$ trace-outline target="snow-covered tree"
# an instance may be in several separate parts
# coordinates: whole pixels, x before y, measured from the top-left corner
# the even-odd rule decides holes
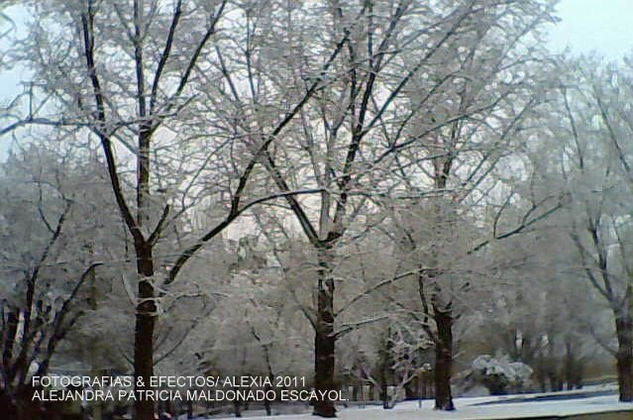
[[[2,362],[0,366],[2,377],[2,394],[19,413],[29,401],[30,379],[32,375],[45,375],[55,360],[60,361],[59,350],[68,334],[75,333],[82,316],[89,311],[94,289],[101,287],[113,270],[111,257],[122,249],[113,235],[119,224],[107,199],[109,195],[103,166],[95,159],[77,160],[74,149],[62,147],[58,150],[32,143],[22,148],[16,148],[1,167],[0,186],[4,198],[0,204],[0,217],[2,244],[0,254],[2,298]],[[90,217],[97,212],[102,214],[99,218]]]
[[[631,250],[631,203],[633,180],[631,166],[633,147],[630,140],[633,126],[630,101],[633,96],[629,83],[631,79],[630,64],[623,66],[603,64],[592,58],[561,64],[561,77],[559,93],[560,113],[559,125],[552,123],[558,144],[554,147],[558,171],[572,199],[568,213],[568,232],[577,254],[576,270],[608,304],[614,319],[617,349],[610,349],[616,360],[621,401],[633,401],[633,317],[631,300],[633,271],[629,262]]]
[[[12,58],[33,71],[31,88],[12,103],[3,116],[7,122],[1,133],[14,132],[25,126],[45,126],[63,133],[80,132],[84,142],[99,145],[119,212],[131,239],[137,273],[135,346],[134,357],[135,376],[146,377],[152,376],[154,361],[154,337],[161,295],[175,281],[185,264],[204,244],[214,238],[250,206],[265,198],[249,187],[249,181],[257,176],[257,166],[266,167],[269,148],[327,78],[336,78],[328,69],[341,51],[343,41],[325,42],[318,53],[328,55],[329,59],[312,66],[304,78],[287,80],[278,85],[275,72],[259,71],[257,98],[232,83],[225,62],[229,59],[247,63],[243,77],[260,64],[252,61],[254,48],[272,55],[270,40],[278,38],[280,30],[293,35],[293,28],[281,28],[265,16],[257,25],[258,44],[253,45],[252,13],[278,13],[277,4],[235,4],[224,1],[183,2],[153,1],[103,2],[84,0],[68,2],[26,2],[35,18],[28,37],[15,43]],[[230,92],[262,112],[269,103],[267,126],[261,129],[251,125],[244,134],[236,125],[242,116],[253,112],[246,107],[232,107],[225,99]],[[212,225],[177,233],[170,228],[201,209],[208,207],[213,202],[215,215]],[[136,403],[137,418],[145,420],[153,417],[152,401],[138,399]],[[160,242],[169,244],[179,250],[160,255]],[[221,41],[223,35],[234,31],[247,35]]]

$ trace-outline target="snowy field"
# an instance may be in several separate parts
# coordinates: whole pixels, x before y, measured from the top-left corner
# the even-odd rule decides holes
[[[614,387],[587,387],[583,390],[577,391],[542,394],[531,394],[511,395],[500,397],[484,397],[458,398],[454,399],[457,410],[453,412],[440,412],[433,410],[433,400],[423,400],[420,408],[418,401],[410,401],[397,404],[395,408],[390,410],[385,410],[380,406],[353,407],[347,408],[340,407],[338,414],[339,419],[350,419],[375,420],[392,418],[402,420],[417,420],[454,419],[458,420],[479,419],[495,419],[526,418],[544,416],[563,416],[631,410],[631,417],[633,420],[633,403],[618,403],[618,397],[614,392],[604,396],[604,392],[615,391]],[[286,420],[312,420],[316,419],[307,411],[305,414],[285,415],[274,416],[276,418]],[[242,416],[256,419],[271,419],[259,411],[244,411]],[[586,393],[592,393],[595,395],[587,397]],[[227,419],[236,417],[221,417]]]

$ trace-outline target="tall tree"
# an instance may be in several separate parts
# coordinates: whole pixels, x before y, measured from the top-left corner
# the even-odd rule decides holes
[[[419,293],[426,317],[433,320],[435,329],[431,336],[435,342],[435,363],[436,409],[454,410],[450,388],[453,351],[453,327],[454,319],[450,268],[441,266],[439,253],[452,246],[466,214],[476,220],[481,218],[477,210],[481,203],[502,195],[508,195],[507,187],[494,172],[521,160],[513,156],[527,136],[521,133],[526,122],[537,116],[538,105],[543,102],[544,78],[538,67],[545,55],[535,42],[539,35],[539,27],[550,20],[551,4],[544,2],[507,2],[500,8],[486,2],[473,2],[471,12],[463,22],[461,37],[444,53],[441,67],[434,67],[418,74],[413,80],[414,88],[409,90],[411,123],[403,128],[408,137],[404,144],[413,144],[412,153],[398,155],[396,173],[401,177],[410,197],[414,197],[424,191],[436,191],[435,197],[421,198],[402,208],[407,212],[409,208],[424,207],[427,218],[420,223],[430,226],[426,231],[429,240],[411,240],[409,249],[427,250],[418,264]],[[475,240],[468,254],[478,251],[492,240],[510,236],[523,230],[533,215],[531,210],[518,226],[507,232],[497,231],[496,221],[491,239]],[[514,23],[506,25],[487,25],[491,18],[498,22],[506,19]],[[508,203],[514,194],[510,185]]]
[[[429,171],[424,162],[435,162],[431,183],[421,182],[404,195],[422,196],[430,190],[447,190],[447,177],[471,165],[470,176],[455,185],[467,190],[482,183],[488,170],[503,154],[499,145],[482,146],[483,131],[492,131],[498,143],[504,143],[516,129],[519,121],[534,103],[526,93],[532,76],[523,66],[533,51],[529,38],[535,35],[534,29],[549,18],[546,2],[509,2],[463,1],[429,7],[408,1],[391,4],[369,1],[358,5],[333,3],[325,7],[328,39],[344,39],[343,59],[333,66],[342,77],[319,87],[314,102],[303,110],[287,147],[270,151],[265,157],[265,165],[274,186],[283,193],[305,185],[323,189],[318,200],[299,200],[291,195],[285,198],[307,240],[315,250],[318,294],[315,317],[311,320],[315,330],[315,385],[320,391],[334,388],[335,349],[334,270],[337,249],[357,219],[373,211],[370,198],[401,192],[402,178],[423,178]],[[302,61],[301,54],[288,53],[278,73],[292,72],[295,64]],[[332,401],[323,401],[315,405],[315,415],[335,416]],[[284,41],[290,48],[310,41],[302,31]],[[260,126],[268,114],[260,111],[254,121],[245,118],[242,126]],[[288,10],[288,24],[306,16],[299,10]],[[224,76],[229,79],[234,71],[227,63]],[[255,78],[250,78],[250,86],[261,86]],[[496,21],[504,21],[503,25],[492,25]],[[410,151],[424,149],[426,154]]]
[[[629,261],[631,251],[631,194],[633,186],[633,174],[631,167],[633,148],[630,140],[633,128],[630,101],[633,94],[628,84],[631,80],[630,63],[621,67],[614,64],[604,64],[591,57],[574,62],[561,64],[559,98],[561,117],[557,140],[564,139],[557,147],[557,164],[565,186],[573,199],[568,211],[570,239],[574,243],[584,276],[610,307],[614,320],[617,349],[610,349],[616,360],[620,397],[620,401],[633,401],[633,311],[631,299],[633,291],[633,270]]]
[[[134,366],[136,377],[145,379],[152,375],[154,362],[154,333],[159,310],[157,297],[176,280],[183,267],[204,244],[214,238],[248,208],[270,197],[257,196],[247,186],[257,173],[256,166],[265,163],[269,148],[283,130],[313,96],[323,80],[331,75],[328,69],[341,50],[342,41],[326,45],[327,60],[315,68],[310,80],[290,92],[276,89],[262,94],[271,104],[273,99],[282,105],[269,120],[269,125],[249,138],[235,130],[236,114],[249,109],[224,109],[222,101],[228,90],[239,94],[228,78],[218,83],[221,74],[226,74],[222,55],[245,59],[250,67],[251,38],[241,38],[239,43],[218,44],[219,32],[249,27],[249,13],[239,15],[243,7],[222,1],[183,2],[147,1],[103,2],[79,0],[71,2],[30,3],[35,22],[27,39],[16,44],[15,58],[33,70],[34,76],[27,92],[11,104],[4,116],[12,120],[0,132],[6,134],[27,125],[42,125],[66,134],[76,133],[91,147],[97,142],[101,149],[118,209],[133,244],[137,276]],[[187,229],[187,244],[179,245],[171,228],[178,219],[188,219],[200,205],[208,206],[205,197],[215,203],[213,224],[202,229]],[[153,401],[137,399],[136,418],[144,420],[153,418]],[[158,245],[173,242],[180,250],[178,255],[157,255]],[[256,28],[268,38],[278,29],[272,21]],[[223,25],[224,16],[232,11],[240,17]],[[264,78],[261,84],[274,84],[274,80]],[[136,381],[137,390],[148,386]],[[283,195],[294,195],[297,191],[284,191]]]

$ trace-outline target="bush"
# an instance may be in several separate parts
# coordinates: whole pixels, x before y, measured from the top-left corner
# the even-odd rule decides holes
[[[506,355],[500,359],[493,358],[489,355],[480,355],[471,363],[471,377],[474,381],[482,384],[488,389],[491,395],[506,395],[509,391],[518,392],[522,391],[529,382],[533,371],[528,365],[520,362],[512,362]]]

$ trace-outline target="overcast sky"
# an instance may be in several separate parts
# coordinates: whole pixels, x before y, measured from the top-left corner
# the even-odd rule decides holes
[[[550,32],[550,46],[557,51],[569,46],[574,53],[587,53],[594,51],[610,59],[619,59],[625,54],[633,51],[633,0],[561,0],[557,7],[558,14],[563,20]],[[9,90],[16,91],[8,86],[16,76],[0,75],[0,96],[6,96]],[[19,7],[11,7],[6,11],[14,18],[18,27],[23,20],[24,10]]]
[[[568,45],[574,53],[587,53],[594,51],[610,59],[617,59],[633,51],[633,0],[561,0],[557,7],[558,15],[563,19],[551,32],[550,45],[557,50],[561,50]]]
[[[619,59],[625,54],[633,51],[633,0],[561,0],[557,6],[558,14],[563,20],[550,31],[550,46],[556,51],[562,50],[568,45],[574,53],[587,53],[594,51],[610,59]],[[15,91],[8,86],[16,76],[0,75],[0,96],[6,96],[9,90]],[[15,20],[17,26],[19,27],[24,15],[24,10],[19,7],[10,7],[7,11]]]
[[[609,59],[616,60],[621,58],[624,54],[633,53],[633,0],[561,0],[557,7],[558,14],[563,20],[550,31],[550,47],[558,52],[568,46],[577,54],[595,51]],[[0,73],[0,102],[6,103],[7,99],[19,92],[18,82],[22,78],[19,72]],[[19,7],[11,7],[5,11],[14,19],[17,26],[23,21],[24,10]],[[4,157],[9,141],[5,138],[0,140],[0,161]]]

